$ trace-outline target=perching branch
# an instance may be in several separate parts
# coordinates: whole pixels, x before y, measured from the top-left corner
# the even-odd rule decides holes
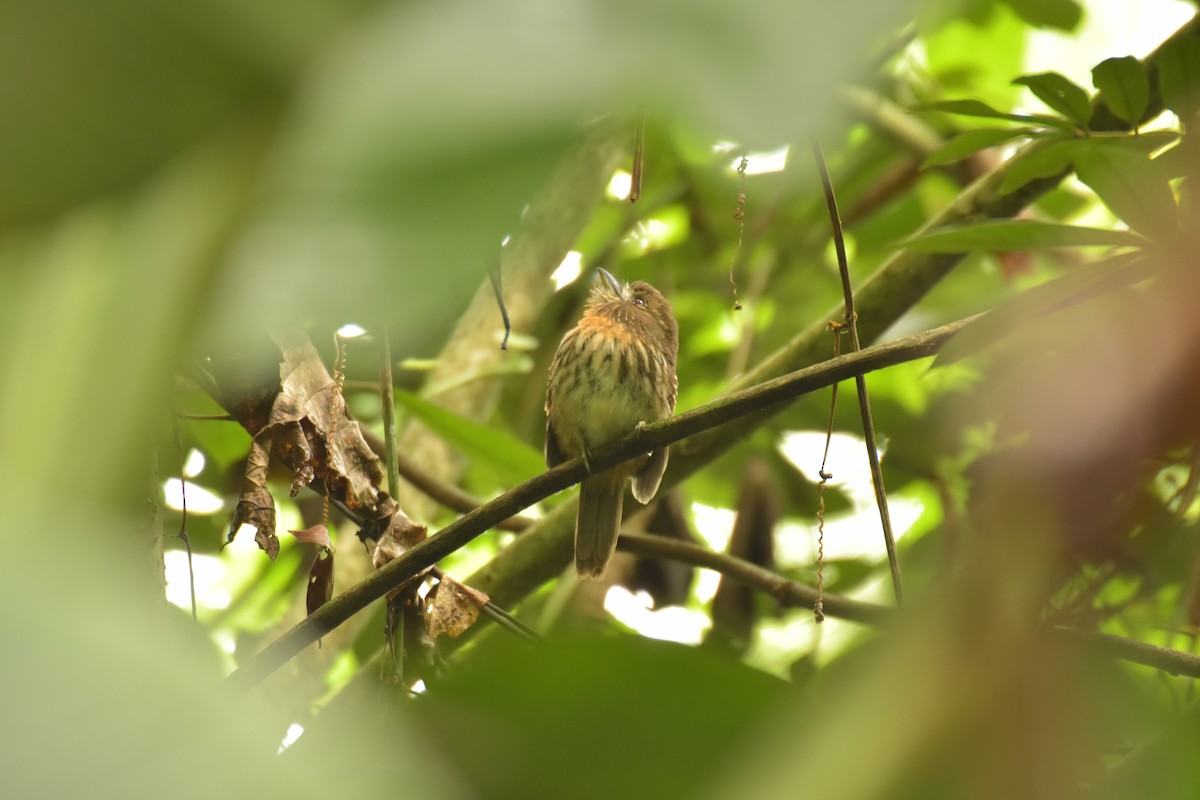
[[[332,631],[360,610],[523,509],[582,480],[587,474],[582,458],[575,458],[535,477],[470,512],[407,551],[325,605],[268,646],[229,677],[229,682],[241,691],[256,684],[304,648]],[[975,319],[969,318],[926,332],[843,356],[729,395],[672,418],[645,426],[640,432],[590,454],[591,469],[601,470],[753,413],[781,405],[800,396],[863,373],[933,355],[945,341]]]

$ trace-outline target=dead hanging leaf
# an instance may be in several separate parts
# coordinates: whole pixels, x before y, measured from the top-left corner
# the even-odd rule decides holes
[[[267,469],[269,461],[268,445],[256,438],[251,444],[239,498],[227,536],[226,545],[233,541],[243,522],[256,528],[256,541],[272,561],[276,558],[280,545],[275,534],[275,509],[273,500],[266,486]]]
[[[277,553],[274,504],[265,482],[271,457],[282,462],[292,471],[291,495],[318,480],[327,495],[362,513],[366,520],[360,538],[388,541],[380,556],[384,562],[425,536],[425,531],[400,512],[395,501],[379,489],[383,474],[379,459],[366,443],[358,423],[349,416],[343,396],[312,343],[302,331],[295,330],[274,336],[282,355],[278,384],[272,377],[270,389],[241,377],[229,383],[238,387],[234,392],[214,381],[214,397],[254,436],[240,497],[230,529],[230,541],[243,521],[257,528],[259,544],[273,559]]]
[[[344,398],[311,341],[301,332],[291,331],[275,337],[284,357],[280,371],[281,391],[272,410],[268,427],[301,424],[305,433],[323,450],[323,458],[317,460],[314,474],[351,509],[376,509],[382,493],[378,489],[383,475],[379,460],[366,443],[357,422],[349,417]],[[307,443],[296,442],[300,449],[294,454],[286,451],[282,454],[299,472],[302,465],[310,460]]]
[[[482,609],[489,601],[488,595],[480,591],[464,585],[444,575],[436,587],[432,590],[427,602],[426,623],[430,636],[435,638],[444,633],[456,638],[472,626],[477,619]]]
[[[298,541],[314,544],[324,550],[333,550],[327,526],[323,523],[318,523],[304,530],[290,530],[289,533],[293,534]]]
[[[331,547],[320,546],[317,551],[316,556],[310,569],[306,598],[307,615],[311,615],[331,599],[334,585],[334,553]]]
[[[385,620],[385,639],[390,656],[391,680],[409,685],[419,680],[427,681],[440,675],[441,659],[435,639],[431,636],[425,623],[421,601],[414,586],[410,585],[402,593],[390,595],[387,600],[387,614]]]
[[[315,545],[315,557],[310,567],[306,598],[307,612],[309,616],[330,600],[332,596],[334,581],[333,575],[334,551],[327,527],[324,523],[318,523],[303,530],[289,530],[298,541]]]
[[[425,539],[427,530],[424,526],[418,525],[397,508],[392,516],[387,529],[377,542],[373,557],[373,567],[378,569],[396,558],[412,546]]]

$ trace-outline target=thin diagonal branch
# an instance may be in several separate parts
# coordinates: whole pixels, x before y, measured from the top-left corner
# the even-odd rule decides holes
[[[394,385],[390,344],[390,327],[385,323],[382,327],[379,350],[380,388],[384,426],[384,440],[385,446],[384,459],[387,469],[388,485],[387,490],[394,499],[399,491],[399,473],[397,465],[396,428],[394,397],[393,393]]]
[[[582,458],[573,459],[533,478],[467,514],[404,553],[327,604],[276,640],[228,678],[238,690],[252,687],[308,645],[327,634],[362,609],[517,512],[582,480],[588,474]],[[589,459],[593,470],[601,470],[764,409],[782,405],[802,395],[865,372],[933,355],[947,339],[971,322],[974,317],[819,364],[729,395],[662,422],[645,426],[640,432],[594,452]]]
[[[460,513],[469,513],[479,506],[479,501],[467,492],[456,486],[435,477],[409,457],[399,451],[395,451],[395,462],[399,475],[411,485],[444,507]],[[512,532],[520,532],[529,528],[535,522],[530,517],[514,516],[495,527]],[[388,456],[388,448],[386,443],[370,432],[364,430],[363,435],[366,442],[375,453],[385,460]]]
[[[767,593],[786,607],[812,607],[818,596],[815,589],[788,579],[770,570],[742,559],[681,540],[657,536],[622,532],[617,545],[618,549],[644,556],[660,557],[714,570],[727,577]],[[877,626],[882,625],[894,616],[894,610],[886,606],[868,603],[834,595],[823,594],[823,610],[831,616]]]
[[[710,569],[767,593],[789,607],[809,607],[817,596],[815,589],[788,579],[769,570],[725,553],[718,552],[690,543],[661,537],[623,533],[618,541],[618,548],[628,552],[665,558]],[[1170,674],[1200,678],[1200,657],[1187,653],[1109,634],[1081,631],[1056,626],[1052,629],[1056,635],[1085,646],[1109,656],[1161,670]],[[896,610],[889,607],[826,594],[824,598],[825,609],[830,615],[875,626],[882,626],[898,618]]]
[[[904,598],[903,587],[883,476],[878,453],[877,443],[865,377],[859,374],[855,378],[861,420],[874,492],[881,523],[897,606],[903,607]],[[848,262],[836,197],[823,154],[818,143],[813,141],[813,154],[821,180],[829,213],[844,297],[844,323],[849,329],[851,352],[858,352],[861,348],[854,305],[854,295],[850,279]]]

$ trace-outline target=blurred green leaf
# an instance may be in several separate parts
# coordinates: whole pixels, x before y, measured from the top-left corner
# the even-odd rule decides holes
[[[1014,84],[1027,86],[1034,94],[1048,106],[1057,111],[1081,127],[1086,128],[1092,116],[1092,106],[1087,92],[1059,73],[1052,72],[1017,77]]]
[[[1103,96],[1104,101],[1115,116],[1132,126],[1136,126],[1148,108],[1150,87],[1147,72],[1141,61],[1132,56],[1108,58],[1092,69],[1093,82],[1096,88]]]
[[[1160,91],[1164,107],[1175,113],[1185,124],[1190,123],[1200,109],[1200,41],[1194,37],[1182,37],[1173,40],[1164,45],[1160,52],[1157,65]]]
[[[1006,301],[958,333],[941,349],[934,362],[934,367],[943,367],[956,362],[1022,329],[1024,325],[1041,316],[1104,293],[1118,290],[1149,276],[1145,254],[1138,252],[1115,255],[1099,263],[1075,268],[1060,277],[1026,290]]]
[[[729,746],[743,738],[787,695],[788,685],[712,651],[627,636],[606,638],[549,639],[535,649],[510,638],[493,644],[485,659],[476,659],[445,679],[414,708],[430,737],[455,757],[462,773],[484,797],[656,798],[694,797],[736,751]],[[489,731],[488,742],[463,743],[480,731]],[[663,746],[670,746],[670,758],[664,758]]]
[[[1109,209],[1132,228],[1149,237],[1174,237],[1179,231],[1175,200],[1166,173],[1161,166],[1143,153],[1127,148],[1099,148],[1080,153],[1074,157],[1077,176],[1096,193]]]
[[[1004,173],[997,191],[1001,196],[1017,190],[1034,180],[1056,176],[1068,170],[1071,164],[1071,155],[1080,145],[1081,139],[1070,138],[1066,139],[1047,139],[1044,146],[1025,149],[1009,160],[1004,166]]]
[[[1012,77],[1021,71],[1027,47],[1026,43],[1028,28],[1011,9],[988,0],[976,4],[984,19],[978,20],[960,4],[926,3],[921,7],[922,16],[919,25],[922,29],[931,25],[935,28],[924,36],[930,73],[947,97],[968,95],[982,100],[996,108],[1010,109],[1019,94],[1011,82]],[[988,52],[988,58],[979,58],[980,52]]]
[[[410,392],[399,390],[394,392],[396,401],[449,443],[470,457],[499,471],[506,482],[519,483],[545,471],[543,455],[506,432],[470,421]]]
[[[1028,148],[1016,156],[1007,164],[998,191],[1002,195],[1015,191],[1033,180],[1058,175],[1073,167],[1077,158],[1086,153],[1120,150],[1147,153],[1163,146],[1179,137],[1176,131],[1155,131],[1142,134],[1094,135],[1086,137],[1057,138],[1047,137],[1045,146]]]
[[[198,420],[180,419],[179,425],[198,445],[207,458],[211,459],[222,469],[246,459],[251,439],[247,431],[234,421],[216,420]],[[217,403],[199,392],[191,392],[187,400],[186,413],[214,415],[227,413]]]
[[[964,116],[1001,119],[1029,124],[1036,123],[1069,131],[1073,128],[1072,123],[1059,117],[1044,115],[1030,115],[1009,113],[1000,111],[979,100],[971,99],[961,99],[916,105],[913,110],[924,111],[939,111]]]
[[[1034,129],[1024,128],[1012,129],[979,129],[958,134],[939,150],[927,157],[921,165],[925,168],[957,162],[982,150],[1019,138],[1029,137],[1038,133]]]
[[[63,5],[27,0],[13,0],[0,9],[0,105],[9,124],[0,126],[0,162],[5,166],[0,186],[0,226],[50,215],[105,192],[129,187],[202,139],[245,117],[273,118],[283,105],[294,69],[311,57],[315,47],[335,34],[360,3],[315,2],[299,7],[277,0],[248,3],[212,2],[173,8],[151,0],[105,0]]]
[[[1074,0],[1001,0],[1013,9],[1021,18],[1033,26],[1051,28],[1067,31],[1075,30],[1082,18],[1082,7]]]
[[[923,251],[952,253],[977,251],[996,252],[1017,252],[1040,249],[1079,246],[1146,246],[1146,240],[1138,235],[1124,231],[1049,223],[1029,220],[1005,220],[942,227],[913,237],[901,243],[904,248]]]

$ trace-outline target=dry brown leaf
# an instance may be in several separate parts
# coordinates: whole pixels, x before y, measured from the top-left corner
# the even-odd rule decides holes
[[[327,547],[319,547],[310,570],[306,598],[306,607],[308,616],[312,614],[331,599],[334,586],[334,554],[332,549]]]
[[[424,526],[418,525],[397,509],[392,514],[388,528],[378,540],[373,556],[373,567],[378,569],[396,558],[415,544],[425,539],[427,530]]]
[[[275,534],[275,509],[273,500],[266,486],[267,469],[269,461],[268,445],[256,438],[251,444],[240,494],[227,537],[226,544],[233,541],[240,526],[244,523],[256,528],[256,541],[273,561],[277,555],[280,547]]]
[[[331,550],[333,549],[327,526],[323,523],[318,523],[304,530],[289,530],[289,533],[293,534],[298,541],[314,544],[324,550]]]
[[[292,471],[291,497],[315,480],[320,481],[328,495],[364,515],[362,538],[385,543],[376,558],[377,566],[423,538],[426,532],[400,511],[395,501],[379,488],[383,475],[379,459],[365,441],[358,423],[349,416],[344,399],[315,347],[301,330],[280,333],[274,338],[282,353],[278,384],[273,396],[247,382],[239,392],[218,398],[253,437],[240,497],[230,529],[229,541],[244,521],[259,530],[256,539],[272,559],[277,553],[274,504],[265,482],[271,457],[283,462]],[[267,401],[271,407],[263,420]]]
[[[317,477],[352,509],[376,509],[381,497],[379,486],[383,476],[379,460],[363,438],[358,423],[348,416],[344,399],[316,349],[302,332],[289,332],[275,337],[284,355],[280,371],[281,391],[275,402],[268,427],[298,425],[325,454],[313,466]],[[290,432],[282,455],[298,470],[313,459],[304,436],[296,437]],[[288,451],[287,445],[295,447],[297,452]]]
[[[430,636],[435,638],[444,633],[456,638],[472,626],[483,608],[489,601],[488,595],[483,592],[464,585],[444,575],[430,595],[427,603],[426,622]]]

